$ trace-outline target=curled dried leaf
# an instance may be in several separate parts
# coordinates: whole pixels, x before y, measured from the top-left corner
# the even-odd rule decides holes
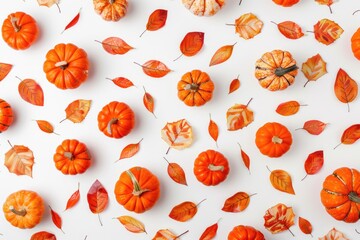
[[[302,64],[302,69],[301,69],[305,76],[308,80],[305,84],[304,87],[306,86],[308,82],[313,81],[315,81],[322,76],[327,73],[326,64],[326,63],[319,54],[316,54],[316,55],[312,57],[307,59],[307,61]]]
[[[60,215],[49,206],[52,219],[53,222],[56,227],[58,228],[64,233],[63,229],[62,228],[62,219]]]
[[[218,126],[211,118],[211,114],[209,114],[210,118],[210,120],[208,126],[208,130],[209,134],[214,141],[215,141],[216,145],[217,146],[218,146],[217,141],[219,134],[219,130]]]

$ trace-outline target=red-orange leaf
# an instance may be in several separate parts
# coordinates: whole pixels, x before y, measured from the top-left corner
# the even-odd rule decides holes
[[[77,21],[78,23],[80,16],[80,14],[81,8],[78,13],[66,26],[62,32],[62,33],[66,30],[72,27],[77,24]]]
[[[138,63],[134,62],[136,64],[142,67],[144,73],[149,76],[151,77],[158,78],[164,77],[166,75],[171,71],[165,64],[157,60],[149,60],[142,65]]]
[[[94,40],[100,43],[101,43],[105,51],[113,55],[118,55],[116,54],[122,55],[126,53],[130,50],[134,49],[134,48],[126,43],[123,39],[116,37],[108,37],[101,42],[96,40]]]
[[[134,86],[133,82],[126,78],[122,77],[117,77],[113,79],[107,78],[107,79],[111,80],[113,83],[121,88],[128,88]]]
[[[250,158],[246,152],[242,150],[241,146],[238,142],[238,144],[240,147],[240,154],[242,159],[245,166],[249,171],[250,173]]]
[[[294,237],[294,234],[290,231],[290,227],[295,224],[294,223],[294,219],[295,215],[292,209],[292,207],[288,207],[285,205],[281,203],[278,204],[272,207],[267,210],[264,216],[264,221],[265,221],[264,225],[267,230],[274,234],[280,232],[288,230]]]
[[[328,19],[323,19],[319,21],[314,25],[314,27],[315,39],[322,43],[326,45],[328,45],[332,43],[340,37],[343,32],[343,29],[336,23],[335,22]]]
[[[161,28],[166,24],[167,16],[168,11],[163,9],[158,9],[151,13],[151,14],[148,19],[147,26],[146,24],[146,29],[140,36],[140,37],[144,34],[146,30],[151,31],[155,31]]]
[[[287,102],[286,102],[279,104],[276,110],[277,113],[283,116],[288,116],[296,114],[299,110],[301,105],[296,101],[289,101]],[[304,106],[303,104],[302,106]]]
[[[340,68],[337,74],[337,75],[334,86],[334,90],[335,94],[339,101],[348,105],[348,111],[350,111],[349,104],[351,102],[357,97],[358,93],[358,86],[356,82],[342,69]]]
[[[294,129],[296,130],[303,129],[307,131],[309,133],[313,135],[318,135],[322,133],[325,128],[327,124],[322,122],[318,120],[309,120],[305,122],[302,128]]]
[[[77,99],[79,100],[75,100],[69,104],[65,110],[66,114],[66,118],[61,121],[61,122],[67,119],[73,122],[74,123],[79,123],[83,121],[87,115],[90,109],[91,104],[91,100]]]
[[[228,94],[229,94],[237,90],[240,86],[240,80],[238,78],[237,76],[237,78],[232,80],[229,86],[229,89]]]
[[[217,124],[211,119],[211,114],[209,114],[210,118],[209,122],[208,129],[209,134],[215,142],[217,147],[217,141],[219,133],[219,129]]]
[[[92,213],[97,214],[98,214],[104,211],[108,204],[109,198],[108,194],[106,190],[101,183],[97,180],[92,184],[87,194],[87,199],[89,207]],[[102,224],[100,217],[99,219],[101,226]]]
[[[58,228],[64,233],[64,231],[62,229],[62,219],[58,213],[56,212],[49,206],[51,214],[52,220],[55,226]]]
[[[239,34],[238,35],[246,40],[253,38],[261,32],[263,26],[263,22],[259,19],[252,13],[247,13],[242,15],[237,19],[235,21],[235,32]],[[233,25],[231,24],[226,24],[229,25]]]
[[[318,173],[322,167],[324,163],[324,158],[322,149],[318,151],[316,151],[308,155],[308,157],[305,162],[304,165],[305,170],[306,172],[306,176],[301,180],[304,180],[307,175],[312,175]]]
[[[143,99],[143,103],[147,110],[154,115],[155,119],[156,117],[156,115],[154,113],[154,99],[150,93],[146,92],[145,87],[143,87],[145,93],[144,94]]]
[[[360,137],[360,124],[354,124],[346,129],[343,133],[342,137],[341,138],[341,143],[337,145],[334,149],[340,145],[341,144],[347,144],[347,145],[355,143]]]
[[[351,240],[347,238],[346,238],[344,234],[338,230],[334,228],[332,228],[326,235],[318,239],[321,240]]]
[[[18,87],[18,91],[23,100],[34,105],[39,106],[43,106],[44,104],[44,95],[43,91],[41,87],[35,80],[31,79],[24,79],[19,83]]]
[[[274,188],[278,190],[287,193],[296,195],[292,185],[292,181],[291,177],[287,171],[278,169],[278,170],[269,171],[271,172],[269,178],[271,183]]]
[[[241,129],[247,126],[254,121],[254,116],[253,111],[248,108],[249,103],[250,103],[252,99],[252,97],[246,105],[240,104],[236,104],[228,109],[226,114],[227,122],[227,128],[229,131],[233,131]]]
[[[250,197],[247,193],[243,192],[237,192],[232,196],[227,199],[226,200],[222,209],[223,211],[228,212],[232,212],[234,213],[244,211],[248,206],[250,202]]]
[[[67,204],[65,210],[67,210],[73,207],[79,202],[80,198],[80,190],[79,192],[80,182],[78,185],[78,189],[71,195],[67,202]]]
[[[323,5],[327,5],[329,8],[331,14],[332,12],[331,5],[335,2],[332,0],[315,0],[318,4]]]
[[[173,162],[171,163],[165,158],[164,158],[168,164],[167,171],[168,174],[171,179],[177,183],[188,186],[187,185],[187,182],[185,173],[182,167],[178,164]]]
[[[205,200],[205,199],[200,202],[200,203],[196,204],[192,202],[188,201],[186,201],[178,205],[174,206],[169,214],[169,217],[177,221],[181,222],[185,222],[191,219],[196,215],[198,206],[199,204]]]
[[[206,228],[205,230],[200,237],[199,240],[211,240],[216,236],[218,228],[218,222],[216,222],[216,223]]]
[[[326,64],[326,63],[319,54],[316,54],[316,55],[312,57],[307,59],[307,61],[302,64],[302,69],[301,69],[305,76],[308,80],[304,85],[304,87],[306,86],[309,81],[315,81],[322,76],[327,73]]]
[[[277,25],[278,29],[282,35],[283,35],[287,38],[292,39],[298,39],[305,35],[304,34],[302,31],[302,28],[296,23],[292,21],[286,21],[279,23],[271,22]]]
[[[31,236],[30,240],[56,240],[56,236],[53,234],[45,231],[42,231],[35,233]]]
[[[305,234],[310,234],[312,237],[312,226],[310,222],[308,220],[301,217],[299,217],[299,222],[298,222],[300,230]]]
[[[51,123],[45,120],[36,120],[38,126],[40,130],[42,130],[44,132],[48,133],[52,133],[57,134],[54,132],[54,128]]]
[[[12,65],[10,64],[4,63],[0,63],[0,81],[2,81],[8,74],[12,68]]]
[[[226,45],[219,48],[214,54],[210,61],[209,67],[210,66],[216,65],[222,63],[226,61],[231,57],[233,50],[234,47],[236,43],[232,45]]]
[[[175,61],[181,57],[183,55],[188,56],[188,57],[196,55],[201,49],[203,47],[204,39],[204,33],[202,32],[188,32],[183,39],[180,45],[180,50],[182,53],[179,57],[174,60]]]
[[[140,149],[140,144],[143,139],[142,138],[139,142],[135,143],[129,144],[123,148],[120,154],[119,160],[127,158],[130,158],[136,154],[137,154]]]

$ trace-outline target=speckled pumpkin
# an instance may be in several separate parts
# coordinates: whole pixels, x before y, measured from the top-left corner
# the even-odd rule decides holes
[[[201,16],[211,16],[215,14],[222,8],[225,3],[225,0],[182,0],[182,2],[186,8],[190,10],[194,15]]]
[[[127,12],[128,2],[127,0],[93,0],[94,9],[96,13],[100,14],[103,19],[107,21],[118,21],[125,16]]]

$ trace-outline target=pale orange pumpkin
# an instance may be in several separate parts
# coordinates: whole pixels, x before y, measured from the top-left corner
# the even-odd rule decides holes
[[[107,21],[118,21],[125,16],[127,12],[128,2],[127,0],[93,0],[94,9],[96,13],[100,14],[103,19]]]
[[[186,8],[190,10],[194,15],[201,16],[211,16],[215,14],[222,8],[225,3],[225,0],[182,0],[182,2]]]

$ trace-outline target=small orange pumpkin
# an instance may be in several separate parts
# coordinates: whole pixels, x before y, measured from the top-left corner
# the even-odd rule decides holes
[[[273,0],[273,2],[284,7],[289,7],[299,2],[301,0]]]
[[[27,14],[23,12],[16,12],[10,14],[4,21],[2,27],[2,36],[5,42],[12,48],[16,50],[24,50],[28,48],[37,40],[39,33],[39,29],[37,24],[34,18]]]
[[[182,2],[186,8],[190,10],[194,15],[203,16],[211,16],[215,14],[222,8],[225,3],[225,0],[182,0]]]
[[[46,59],[43,65],[43,71],[45,72],[47,80],[52,83],[57,87],[61,89],[73,89],[78,87],[87,80],[88,76],[89,65],[89,61],[87,57],[87,53],[82,49],[73,44],[69,43],[67,44],[61,43],[56,45],[53,49],[49,50],[46,55]]]
[[[53,157],[55,164],[56,168],[64,174],[68,174],[73,175],[84,173],[91,165],[91,156],[89,153],[85,144],[75,139],[66,139],[56,148],[56,152]]]
[[[256,61],[255,68],[255,77],[258,79],[259,83],[262,87],[272,91],[282,90],[287,88],[288,86],[292,85],[298,72],[298,68],[295,60],[289,52],[281,50],[273,50],[262,55],[260,59]]]
[[[127,8],[128,4],[127,0],[93,0],[94,9],[96,13],[100,14],[103,19],[107,21],[117,21],[124,17],[125,16],[127,12]]]
[[[273,158],[282,156],[284,154],[289,150],[292,143],[292,136],[288,129],[283,125],[279,123],[275,122],[268,122],[257,130],[256,135],[255,141],[256,145],[262,154]]]
[[[160,183],[157,177],[147,169],[142,167],[137,166],[123,172],[116,183],[114,192],[116,199],[119,204],[123,205],[125,209],[138,213],[142,213],[148,210],[154,206],[160,196]]]
[[[207,102],[211,100],[214,89],[214,84],[207,73],[203,72],[199,70],[193,70],[190,72],[188,72],[183,75],[177,86],[178,94],[179,99],[189,106],[202,106]]]
[[[354,223],[358,221],[360,217],[360,173],[358,170],[345,167],[337,169],[330,175],[326,177],[323,183],[323,188],[320,193],[321,201],[324,206],[326,210],[331,216],[337,220],[342,221],[349,223]]]
[[[106,136],[114,138],[121,138],[129,134],[133,128],[135,124],[135,116],[133,111],[126,103],[114,101],[106,105],[101,110],[98,115],[98,127]]]
[[[30,240],[55,240],[57,239],[55,235],[51,233],[45,231],[41,231],[36,233],[35,233],[31,236]]]
[[[195,160],[194,165],[193,171],[198,181],[202,183],[207,186],[213,186],[217,185],[225,180],[230,170],[228,162],[224,155],[219,152],[212,150],[206,150],[208,151],[201,152]]]
[[[234,227],[230,233],[228,235],[228,240],[265,240],[264,236],[261,232],[250,226],[247,226],[239,225],[235,227]]]
[[[12,124],[14,119],[13,114],[12,108],[11,107],[5,100],[1,99],[0,100],[0,133],[6,131],[11,124]]]
[[[39,224],[42,218],[45,209],[43,199],[36,192],[27,190],[20,190],[9,195],[3,205],[3,210],[6,220],[14,226],[23,229],[28,228],[32,228]]]
[[[360,60],[360,28],[358,28],[356,32],[353,35],[351,39],[351,45],[352,51],[355,57],[359,60]]]

